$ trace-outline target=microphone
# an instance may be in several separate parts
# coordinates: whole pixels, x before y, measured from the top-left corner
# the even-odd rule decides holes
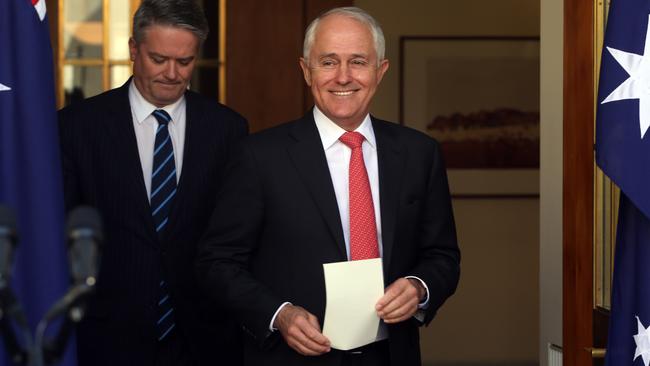
[[[17,241],[16,218],[13,212],[9,207],[0,204],[0,321],[4,321],[8,317],[14,318],[21,326],[26,326],[26,320],[18,302],[17,302],[14,294],[10,286],[10,282],[13,263],[13,254]],[[1,329],[2,333],[6,336],[6,329]],[[4,328],[4,325],[0,325],[0,328]]]
[[[0,289],[3,289],[9,285],[11,274],[13,259],[13,252],[17,242],[16,219],[12,210],[8,207],[4,205],[0,205]]]
[[[100,258],[101,246],[103,239],[102,222],[99,214],[96,209],[86,206],[81,206],[74,209],[68,216],[66,229],[70,270],[72,285],[65,295],[50,308],[37,326],[35,338],[35,360],[44,360],[49,364],[58,362],[63,355],[67,341],[71,334],[74,323],[80,322],[83,318],[88,297],[93,293],[97,278]],[[56,337],[50,341],[45,341],[45,331],[51,321],[63,313],[67,313]]]
[[[24,344],[31,350],[32,339],[26,317],[10,286],[10,282],[13,263],[13,256],[14,250],[17,244],[17,229],[16,218],[12,210],[7,206],[0,204],[0,337],[4,341],[5,348],[10,355],[13,362],[17,364],[22,364],[27,358],[27,351],[21,347],[20,343],[17,341],[15,331],[18,330],[24,336]],[[10,319],[13,319],[17,328],[12,327],[10,323]]]
[[[99,214],[96,209],[86,206],[80,206],[72,211],[68,216],[67,231],[71,275],[74,285],[86,284],[93,287],[96,281],[100,257],[100,248],[103,238],[102,222]]]
[[[73,321],[78,322],[83,318],[85,298],[93,292],[97,277],[100,258],[100,247],[103,240],[102,222],[99,214],[96,209],[88,206],[81,206],[76,208],[68,215],[67,226],[68,253],[72,286],[65,295],[50,308],[42,320],[47,323],[65,311],[70,311],[69,315]]]

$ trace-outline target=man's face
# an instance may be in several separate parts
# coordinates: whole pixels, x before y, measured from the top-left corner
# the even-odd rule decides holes
[[[341,15],[333,15],[323,18],[318,26],[308,60],[301,58],[300,63],[306,82],[310,87],[316,105],[325,115],[342,128],[349,130],[355,129],[369,112],[369,105],[383,76],[388,68],[388,60],[383,60],[378,64],[377,56],[371,32],[367,26],[357,20]]]
[[[186,29],[169,26],[157,25],[152,25],[145,30],[144,40],[138,44],[133,38],[129,40],[130,57],[133,62],[133,73],[136,86],[145,99],[156,106],[161,107],[174,103],[183,95],[189,83],[194,68],[197,55],[199,42],[197,37]]]

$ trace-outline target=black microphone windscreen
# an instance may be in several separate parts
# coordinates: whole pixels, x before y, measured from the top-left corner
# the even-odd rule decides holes
[[[67,223],[67,232],[68,236],[73,235],[74,232],[78,230],[90,230],[97,239],[101,241],[103,239],[102,222],[99,212],[96,209],[89,206],[79,206],[69,213]]]

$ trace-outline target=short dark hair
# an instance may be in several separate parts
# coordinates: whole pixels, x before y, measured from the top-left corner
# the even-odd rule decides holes
[[[144,40],[146,29],[153,25],[160,25],[176,27],[185,29],[195,34],[201,44],[206,39],[209,32],[209,26],[203,10],[199,3],[194,0],[143,0],[135,13],[133,20],[133,38],[137,44]]]

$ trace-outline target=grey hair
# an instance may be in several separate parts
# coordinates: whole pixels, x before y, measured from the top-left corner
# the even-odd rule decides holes
[[[310,23],[306,30],[303,46],[303,58],[308,61],[309,57],[309,54],[315,40],[316,31],[321,20],[330,15],[340,15],[352,18],[367,26],[371,32],[373,38],[375,50],[377,54],[378,63],[384,59],[385,55],[385,40],[383,32],[379,24],[372,16],[362,9],[357,7],[337,7],[339,8],[334,8],[320,15]]]
[[[203,10],[197,1],[193,0],[143,0],[136,12],[133,19],[133,38],[136,43],[140,43],[144,40],[146,29],[153,25],[158,25],[169,26],[186,29],[194,34],[198,38],[200,45],[204,42],[209,32],[209,26]]]

